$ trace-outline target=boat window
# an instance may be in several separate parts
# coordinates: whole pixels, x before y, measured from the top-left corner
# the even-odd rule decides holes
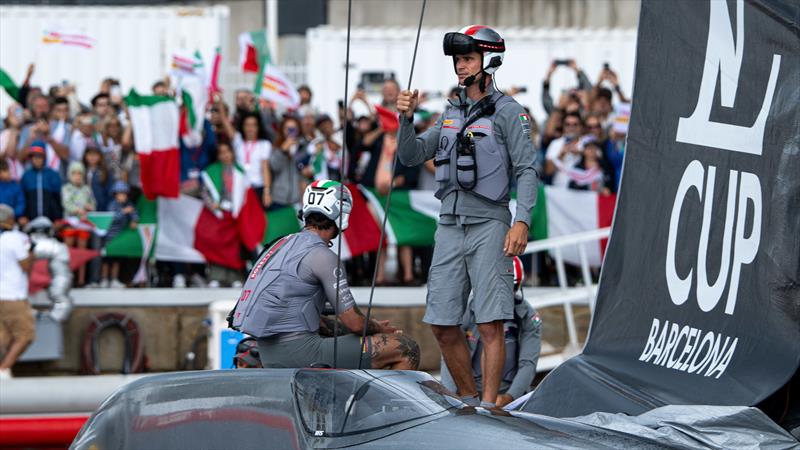
[[[366,432],[417,419],[428,417],[432,419],[463,404],[442,386],[425,374],[416,372],[406,372],[319,370],[298,370],[294,380],[294,392],[305,428],[312,436],[325,437],[343,436]]]

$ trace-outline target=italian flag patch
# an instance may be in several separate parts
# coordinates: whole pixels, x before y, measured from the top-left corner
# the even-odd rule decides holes
[[[522,127],[523,134],[529,137],[530,137],[531,131],[531,124],[529,116],[527,114],[523,113],[518,116],[520,122]]]

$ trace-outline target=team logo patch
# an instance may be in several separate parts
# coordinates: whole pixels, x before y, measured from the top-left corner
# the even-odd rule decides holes
[[[531,131],[531,122],[529,117],[527,114],[523,113],[518,116],[518,118],[521,124],[522,128],[523,134],[529,137],[530,137]]]
[[[442,128],[449,129],[459,129],[458,125],[456,120],[452,119],[446,119],[442,121]]]

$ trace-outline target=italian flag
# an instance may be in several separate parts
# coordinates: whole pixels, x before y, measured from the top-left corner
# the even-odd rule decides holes
[[[105,245],[102,254],[106,256],[136,258],[140,260],[138,269],[133,278],[133,284],[147,282],[147,263],[152,253],[156,240],[157,229],[156,220],[156,202],[140,197],[137,205],[140,221],[135,229],[127,228]],[[91,212],[87,214],[87,218],[95,227],[94,232],[101,236],[105,235],[113,220],[113,213],[107,212]]]
[[[246,32],[239,35],[240,53],[240,66],[243,72],[248,73],[259,73],[263,65],[269,61],[270,57],[267,45],[266,34],[266,30],[260,30],[256,31]]]
[[[209,262],[234,269],[241,269],[244,265],[241,255],[241,247],[252,251],[261,243],[266,225],[265,216],[255,192],[248,182],[241,168],[234,166],[232,176],[229,210],[212,212],[198,199],[182,195],[176,200],[159,199],[158,208],[160,236],[156,246],[156,258],[174,261]],[[223,186],[223,165],[218,162],[207,167],[202,174],[202,180],[215,203],[220,204],[222,200]]]
[[[298,217],[299,207],[290,206],[286,206],[281,208],[271,210],[266,213],[266,227],[263,239],[264,245],[268,245],[280,238],[293,233],[299,232],[302,228],[302,224]]]
[[[257,195],[255,191],[250,185],[243,170],[235,164],[232,171],[233,176],[232,185],[230,214],[236,222],[237,233],[245,247],[250,250],[254,249],[262,241],[266,225],[264,213]],[[223,186],[223,175],[224,167],[219,161],[208,166],[202,173],[203,182],[215,201],[219,203]]]
[[[386,239],[389,244],[397,245],[424,246],[433,245],[433,239],[437,224],[441,202],[435,198],[433,191],[401,190],[393,190],[386,229]],[[378,234],[385,214],[386,196],[378,194],[376,189],[361,187],[361,192],[368,200],[372,213],[375,218]]]
[[[239,269],[243,264],[239,250],[241,246],[252,248],[258,243],[267,245],[284,236],[300,231],[302,225],[297,215],[299,207],[289,206],[264,213],[252,189],[247,187],[242,173],[237,170],[233,185],[234,194],[231,211],[216,215],[205,207],[202,201],[196,198],[182,195],[176,199],[160,198],[153,202],[141,197],[138,206],[140,223],[136,230],[126,229],[106,246],[104,253],[109,256],[142,258],[143,262],[153,255],[160,260],[202,263],[209,262]],[[536,240],[556,237],[611,226],[616,196],[603,196],[593,192],[540,186],[537,203],[532,212],[531,239]],[[387,245],[432,246],[441,205],[432,191],[398,191],[393,192],[387,227]],[[380,236],[380,226],[385,213],[385,198],[371,188],[351,184],[347,186],[353,195],[353,208],[348,229],[343,233],[342,258],[346,259],[377,250]],[[202,176],[212,196],[221,191],[221,167],[212,164]],[[600,265],[605,249],[606,241],[586,243],[588,262],[595,267]],[[87,215],[99,234],[103,234],[113,220],[110,213],[91,212]],[[565,262],[580,264],[577,247],[566,247],[561,249]],[[513,216],[517,204],[512,200],[509,206]],[[331,250],[339,249],[336,240]]]
[[[180,159],[178,147],[179,127],[179,109],[173,98],[165,96],[141,96],[135,90],[131,90],[129,94],[125,99],[128,109],[133,129],[135,149],[139,157],[141,169],[141,182],[144,195],[150,200],[160,196],[171,198],[179,197],[179,169]]]
[[[532,213],[531,234],[534,240],[552,238],[611,226],[613,217],[616,199],[615,195],[604,196],[592,191],[586,191],[546,186],[540,186],[537,202]],[[590,266],[600,267],[607,243],[605,239],[600,241],[585,243],[585,247]],[[562,247],[562,254],[565,261],[571,264],[580,265],[580,258],[577,246]]]
[[[201,54],[197,51],[192,55],[181,53],[173,54],[173,59],[171,76],[174,84],[177,88],[177,95],[181,100],[179,133],[185,145],[189,147],[198,147],[202,142],[203,123],[209,90],[207,83],[205,69]]]
[[[211,64],[211,71],[209,75],[208,82],[208,97],[213,100],[214,96],[222,93],[222,89],[219,85],[219,74],[221,62],[221,52],[219,47],[217,47]]]
[[[14,101],[19,101],[19,88],[7,72],[0,68],[0,85]]]
[[[102,252],[104,256],[118,257],[139,258],[143,255],[149,256],[155,242],[155,226],[157,222],[157,202],[140,197],[136,206],[140,220],[137,229],[126,228],[122,232],[109,242],[107,242]],[[94,226],[94,233],[104,237],[113,220],[113,212],[93,212],[87,213],[87,218]],[[144,232],[139,229],[149,225],[153,226],[152,232]]]

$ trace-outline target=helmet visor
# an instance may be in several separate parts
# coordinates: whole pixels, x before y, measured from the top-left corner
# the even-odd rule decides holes
[[[455,32],[449,32],[444,35],[443,46],[444,54],[447,56],[461,55],[470,53],[476,51],[474,45],[474,39],[471,37],[461,33]]]

